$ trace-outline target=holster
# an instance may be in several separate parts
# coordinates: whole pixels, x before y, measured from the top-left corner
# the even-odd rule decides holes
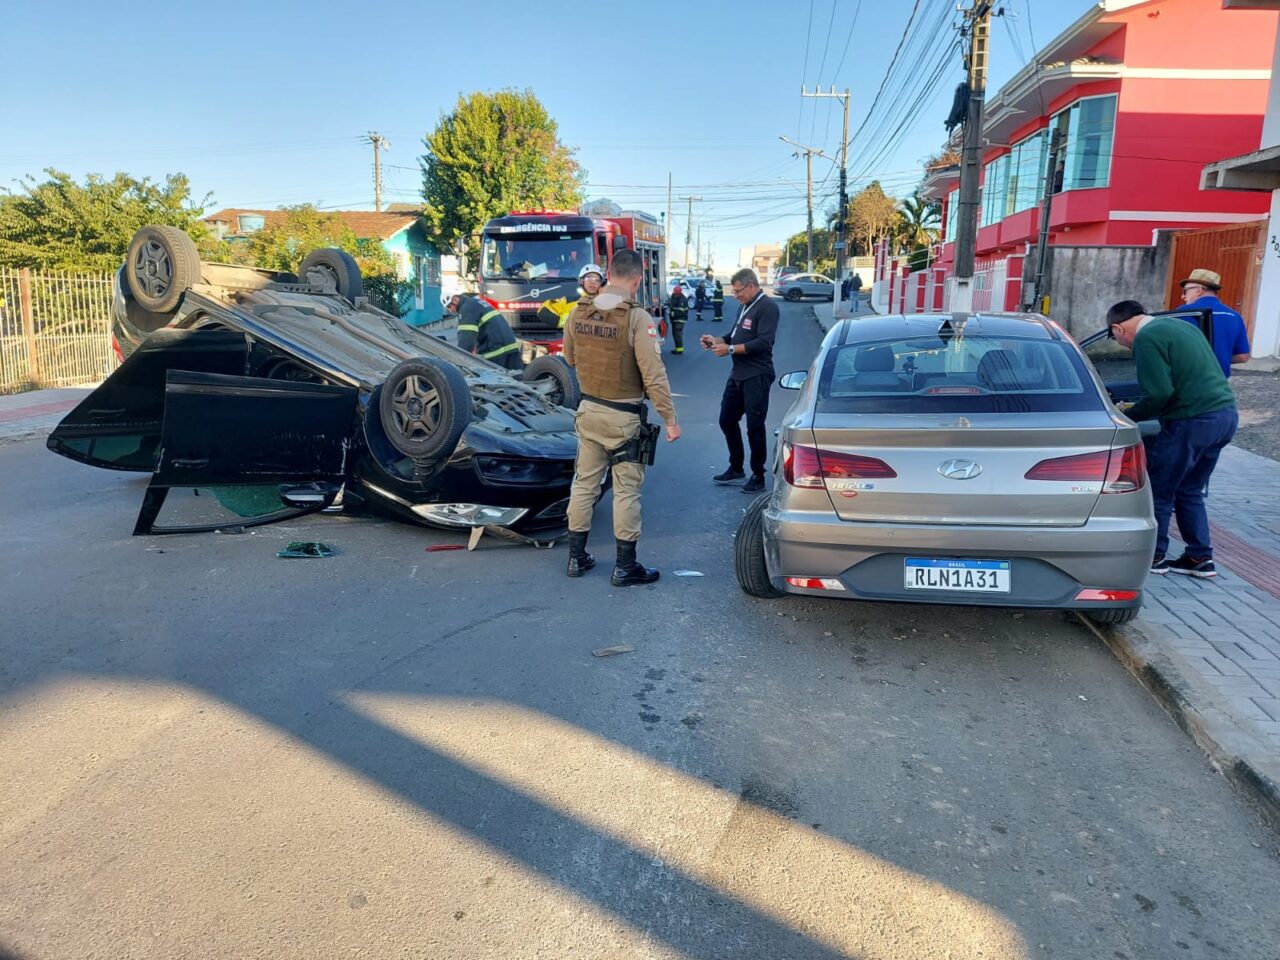
[[[632,462],[650,466],[654,464],[661,428],[656,424],[650,424],[647,420],[647,405],[643,403],[635,404],[608,400],[584,394],[584,399],[624,412],[638,414],[641,422],[636,435],[621,446],[608,452],[610,466]]]

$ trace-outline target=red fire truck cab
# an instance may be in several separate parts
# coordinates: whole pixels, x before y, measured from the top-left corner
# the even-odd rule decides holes
[[[617,251],[632,248],[643,256],[645,273],[637,298],[657,318],[661,318],[665,283],[665,240],[662,224],[649,214],[631,210],[612,217],[589,216],[567,211],[518,211],[486,222],[483,230],[478,274],[480,295],[503,313],[518,338],[532,345],[536,352],[560,352],[562,332],[554,314],[542,308],[546,302],[563,298],[571,303],[579,298],[578,273],[585,264],[596,263],[607,269]]]

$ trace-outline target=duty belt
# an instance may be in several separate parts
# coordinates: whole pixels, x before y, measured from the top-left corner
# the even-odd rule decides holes
[[[583,399],[621,412],[633,414],[641,417],[643,423],[647,418],[647,406],[643,403],[630,403],[606,399],[587,394],[582,394]]]

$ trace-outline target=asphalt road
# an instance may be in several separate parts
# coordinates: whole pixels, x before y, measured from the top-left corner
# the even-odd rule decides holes
[[[657,586],[614,591],[605,565],[579,581],[563,577],[565,554],[485,540],[475,553],[424,551],[459,537],[371,519],[323,516],[239,536],[130,537],[146,478],[94,470],[48,454],[37,440],[0,447],[0,771],[0,956],[39,960],[88,957],[455,958],[503,957],[878,958],[1276,958],[1280,883],[1275,837],[1089,632],[1060,615],[794,599],[755,601],[740,593],[731,571],[732,535],[748,497],[708,481],[726,462],[714,416],[728,362],[696,351],[668,359],[686,436],[662,448],[647,485],[641,558],[665,571]],[[777,370],[806,367],[820,340],[808,306],[784,305]],[[275,550],[289,539],[323,539],[339,552],[332,560],[275,560]],[[607,499],[592,547],[609,553]],[[620,643],[635,652],[595,659],[590,651]],[[771,420],[778,421],[789,394],[777,390]]]

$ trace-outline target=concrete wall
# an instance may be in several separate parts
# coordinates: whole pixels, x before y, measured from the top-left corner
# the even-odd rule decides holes
[[[1171,256],[1172,234],[1161,230],[1154,246],[1074,246],[1055,244],[1050,246],[1047,266],[1049,306],[1048,315],[1062,325],[1078,339],[1102,328],[1108,308],[1119,300],[1134,299],[1153,311],[1163,308]],[[1024,289],[1028,298],[1033,285],[1036,262],[1035,248],[1031,247],[1025,261],[1026,277]]]

